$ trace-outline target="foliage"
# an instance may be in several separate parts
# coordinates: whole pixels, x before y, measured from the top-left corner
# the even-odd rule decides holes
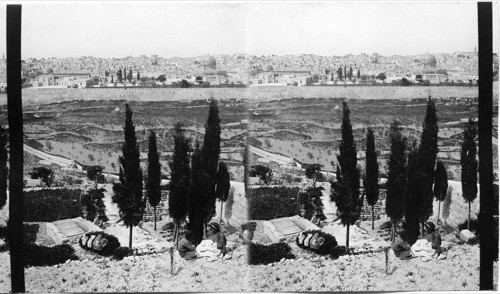
[[[189,192],[190,178],[190,163],[189,154],[190,150],[189,141],[185,136],[185,131],[181,123],[177,123],[174,127],[173,133],[174,143],[174,150],[171,163],[170,161],[171,178],[169,186],[170,190],[169,199],[169,215],[173,218],[176,223],[178,223],[186,217],[187,213],[187,196]]]
[[[55,176],[53,170],[49,168],[41,166],[39,167],[34,167],[30,173],[29,173],[32,179],[40,179],[49,189],[50,187],[54,181]]]
[[[24,197],[23,221],[28,222],[51,222],[63,219],[79,217],[81,212],[79,201],[81,190],[59,189],[54,190],[45,189],[41,190],[25,191],[23,199]]]
[[[336,156],[340,166],[339,178],[337,180],[344,189],[340,189],[335,201],[337,208],[337,213],[343,225],[347,226],[346,237],[346,247],[349,248],[349,226],[354,224],[360,217],[362,202],[359,191],[360,183],[360,172],[357,166],[357,152],[352,130],[352,126],[349,118],[350,112],[347,102],[343,101],[343,118],[341,128],[342,138],[340,144],[340,154]]]
[[[329,255],[332,251],[338,244],[335,237],[331,235],[320,230],[309,230],[303,232],[297,236],[296,240],[296,244],[301,248],[310,250],[318,254],[323,255]],[[311,246],[311,241],[313,238],[317,240],[320,238],[322,238],[318,245],[320,246]],[[306,237],[309,235],[314,235],[310,239],[306,238],[305,239],[302,237]],[[309,240],[308,244],[304,244],[304,240]],[[300,235],[303,234],[303,236]],[[303,240],[303,242],[300,241]]]
[[[323,204],[321,199],[323,187],[308,187],[305,193],[299,193],[298,197],[298,201],[301,207],[306,212],[301,216],[307,219],[311,219],[314,215],[315,212],[319,213],[320,220],[326,219],[326,217],[323,213]]]
[[[147,168],[146,191],[146,196],[148,200],[150,205],[155,208],[154,211],[154,228],[156,231],[156,206],[160,203],[161,197],[161,191],[160,187],[161,183],[161,165],[159,159],[159,154],[157,149],[157,145],[156,134],[153,130],[150,130],[148,141],[148,164]]]
[[[233,187],[231,187],[229,191],[227,200],[225,204],[225,210],[224,215],[227,221],[228,220],[232,217],[232,208],[234,201],[234,196],[235,188]]]
[[[445,198],[448,187],[448,176],[445,165],[442,161],[438,160],[437,163],[435,174],[434,185],[434,196],[437,201],[439,201],[438,207],[438,223],[439,221],[441,200],[442,202]]]
[[[243,231],[248,230],[253,232],[254,231],[256,230],[257,224],[256,222],[250,221],[252,222],[248,222],[241,225],[242,232]]]
[[[477,179],[478,181],[477,173],[478,163],[476,158],[477,150],[475,142],[475,138],[477,133],[476,127],[472,119],[470,119],[464,130],[463,135],[463,139],[461,151],[461,155],[460,162],[462,169],[461,178],[462,176],[462,196],[469,204],[469,222],[470,220],[470,203],[474,201],[477,196]]]
[[[420,185],[417,180],[416,173],[416,169],[418,152],[418,148],[416,140],[414,140],[410,149],[408,153],[407,176],[408,181],[407,196],[404,213],[405,213],[405,219],[403,225],[403,229],[408,233],[409,239],[409,244],[414,244],[419,236],[419,222],[420,220],[418,206],[419,208],[419,189]]]
[[[101,166],[92,166],[87,169],[87,178],[90,180],[95,182],[95,186],[96,190],[97,188],[98,183],[105,183],[105,178],[103,174],[102,175],[103,169],[103,167]]]
[[[39,230],[40,225],[35,223],[33,224],[27,223],[23,223],[23,241],[26,243],[32,243],[36,242],[37,236],[37,234]],[[4,239],[6,243],[2,246],[0,246],[0,252],[3,252],[9,250],[8,245],[9,242],[8,237],[8,227],[6,226],[0,226],[0,239]]]
[[[270,182],[273,174],[271,168],[268,167],[263,165],[252,165],[249,174],[250,177],[254,177],[258,176],[266,185],[267,187]]]
[[[123,258],[132,254],[132,250],[128,247],[117,247],[113,253],[113,257],[117,260],[122,260]]]
[[[445,198],[443,202],[443,210],[442,215],[446,224],[446,220],[450,215],[450,209],[452,200],[453,186],[449,185],[447,190]]]
[[[324,181],[324,176],[322,172],[321,174],[321,164],[307,164],[305,168],[305,173],[306,177],[313,180],[313,187],[315,187],[316,181]]]
[[[372,128],[368,128],[366,138],[366,171],[364,179],[364,187],[366,195],[367,203],[373,207],[377,203],[379,196],[379,187],[378,183],[379,175],[379,165],[377,159],[377,154],[375,148],[375,142],[373,130]],[[372,229],[373,225],[374,216],[372,213]]]
[[[394,224],[401,220],[404,214],[404,209],[407,196],[408,179],[407,178],[407,166],[406,143],[406,138],[402,135],[399,121],[394,121],[390,129],[390,139],[391,143],[390,150],[390,155],[388,163],[388,177],[387,184],[386,213]]]
[[[276,218],[285,217],[296,215],[299,213],[299,205],[295,197],[297,196],[298,188],[282,187],[262,187],[254,189],[249,189],[247,195],[249,210],[249,218],[252,220],[268,220]]]
[[[83,248],[99,254],[105,256],[109,256],[113,254],[116,249],[120,247],[120,243],[118,239],[113,235],[102,232],[88,232],[82,236],[79,240],[79,245]]]
[[[203,216],[204,190],[202,178],[203,174],[201,168],[201,150],[198,141],[195,141],[195,146],[191,158],[191,168],[190,183],[189,196],[187,208],[189,220],[189,229],[193,231],[194,237],[194,243],[199,244],[203,238]]]
[[[229,172],[226,163],[221,161],[219,164],[217,175],[216,186],[216,193],[217,199],[221,201],[221,202],[225,202],[228,199],[230,187],[230,181]]]
[[[432,215],[433,203],[433,194],[432,189],[434,177],[435,166],[438,150],[437,142],[438,128],[435,103],[430,97],[428,99],[426,113],[423,124],[423,131],[421,137],[417,160],[417,172],[416,177],[420,187],[419,213],[421,225]]]
[[[105,205],[103,201],[105,189],[101,188],[102,189],[91,189],[81,195],[80,202],[81,206],[83,210],[83,217],[90,221],[94,221],[97,214],[101,214],[98,216],[104,221],[108,220],[104,213],[105,209]]]
[[[265,245],[256,243],[250,243],[248,250],[248,258],[249,264],[253,265],[262,264],[267,264],[280,261],[282,259],[295,259],[295,255],[291,251],[291,247],[286,243],[274,243],[269,245]]]
[[[215,205],[216,201],[216,185],[218,164],[219,160],[221,147],[220,144],[221,129],[220,122],[218,105],[216,100],[212,98],[210,102],[208,117],[205,126],[205,131],[203,143],[200,154],[201,156],[201,162],[202,172],[204,176],[202,181],[204,189],[203,193],[204,197],[203,202],[203,220],[206,225],[215,215],[216,211]]]
[[[145,203],[143,199],[142,189],[143,185],[142,178],[142,171],[140,167],[140,160],[139,149],[137,145],[135,130],[132,119],[132,111],[127,103],[125,105],[126,111],[126,115],[124,131],[125,141],[122,148],[122,154],[119,158],[120,167],[119,178],[119,183],[115,183],[113,186],[114,195],[112,197],[112,201],[117,204],[121,216],[126,226],[130,227],[129,247],[132,247],[132,227],[136,225],[142,220],[144,207]]]
[[[7,199],[7,189],[8,169],[7,165],[8,157],[7,148],[6,148],[8,141],[8,131],[4,127],[0,125],[0,210],[5,206]]]
[[[380,73],[374,78],[377,79],[382,80],[382,81],[386,79],[387,79],[387,77],[385,73]]]
[[[32,243],[23,243],[23,260],[25,267],[34,266],[50,266],[63,263],[69,260],[77,260],[78,258],[75,254],[75,250],[71,245],[67,244],[57,245],[49,247]]]
[[[155,80],[160,82],[162,83],[166,81],[166,78],[164,74],[162,74],[158,76]]]

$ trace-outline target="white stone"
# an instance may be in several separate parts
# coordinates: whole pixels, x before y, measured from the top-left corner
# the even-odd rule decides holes
[[[469,230],[465,229],[460,232],[460,237],[463,241],[468,242],[469,242],[476,238],[476,236]]]

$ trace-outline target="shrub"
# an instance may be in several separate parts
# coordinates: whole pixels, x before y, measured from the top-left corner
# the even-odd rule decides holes
[[[249,250],[248,255],[249,264],[253,265],[262,264],[267,264],[280,261],[282,258],[289,259],[293,259],[296,257],[291,252],[291,247],[286,243],[274,243],[269,245],[265,245],[253,243],[250,243],[248,250]]]
[[[75,254],[75,250],[71,245],[67,244],[58,245],[49,247],[32,243],[24,243],[23,248],[23,253],[24,263],[25,267],[34,266],[50,266],[66,262],[68,260],[77,260],[78,258]]]
[[[131,254],[132,252],[129,247],[119,247],[115,249],[113,253],[113,257],[118,260],[120,260],[127,256]]]
[[[78,189],[73,190],[69,189],[58,189],[54,190],[44,189],[43,190],[33,191],[24,191],[24,222],[51,222],[63,219],[79,217],[81,211],[79,203],[80,190]]]
[[[333,250],[338,244],[334,236],[323,232],[319,230],[309,230],[303,232],[297,236],[296,240],[296,244],[301,248],[310,250],[318,254],[323,255],[331,254]]]
[[[243,231],[248,230],[253,232],[254,231],[255,231],[257,224],[256,222],[247,222],[249,223],[245,223],[241,225],[242,232]]]
[[[120,243],[118,239],[114,236],[103,232],[88,232],[79,239],[79,245],[83,248],[99,254],[104,256],[108,256],[113,254],[116,249],[120,247]]]
[[[296,215],[299,213],[299,205],[296,199],[298,192],[298,188],[280,187],[261,187],[254,189],[249,189],[247,198],[248,198],[249,211],[250,219],[255,220],[268,220],[281,217],[286,217]]]

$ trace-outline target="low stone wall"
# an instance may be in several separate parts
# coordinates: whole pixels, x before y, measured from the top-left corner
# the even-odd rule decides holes
[[[105,88],[69,89],[38,89],[32,88],[22,89],[23,104],[41,104],[77,100],[115,100],[138,101],[157,101],[194,100],[214,98],[221,99],[269,100],[295,98],[337,98],[360,99],[409,99],[424,98],[430,95],[436,98],[465,97],[471,98],[478,97],[478,88],[465,86],[410,86],[406,87],[398,86],[318,86],[304,87],[282,86],[260,86],[258,87],[233,88]],[[6,94],[0,94],[0,105],[6,104]]]

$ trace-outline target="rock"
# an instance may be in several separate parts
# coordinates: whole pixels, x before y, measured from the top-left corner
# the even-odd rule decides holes
[[[477,240],[476,236],[469,230],[465,229],[460,232],[460,236],[461,240],[462,240],[470,244],[475,242]]]

